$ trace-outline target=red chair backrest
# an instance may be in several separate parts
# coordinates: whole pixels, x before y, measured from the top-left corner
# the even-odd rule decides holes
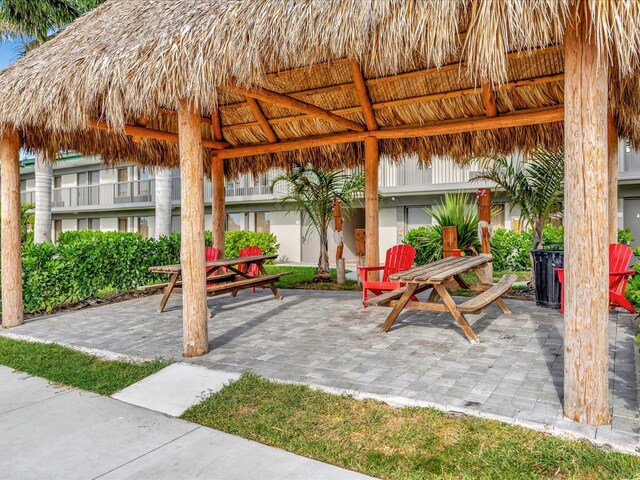
[[[631,259],[633,253],[631,248],[629,246],[621,244],[609,244],[609,268],[610,272],[620,272],[628,270],[628,266]]]
[[[387,250],[386,255],[385,266],[383,273],[382,281],[387,283],[389,275],[409,269],[412,266],[416,253],[415,249],[409,245],[397,245]]]
[[[609,244],[609,272],[622,272],[628,270],[628,268],[633,252],[629,246],[621,244]],[[628,280],[628,276],[610,276],[609,288],[615,292],[623,294],[626,288]]]
[[[219,251],[217,248],[213,247],[205,247],[205,261],[209,262],[210,261],[215,261],[219,259]]]
[[[264,254],[261,248],[257,246],[248,246],[243,248],[239,252],[239,257],[245,257],[258,256]],[[259,271],[257,264],[251,264],[247,272],[249,276],[254,276],[258,275]],[[239,264],[238,268],[241,272],[244,268],[244,264]]]

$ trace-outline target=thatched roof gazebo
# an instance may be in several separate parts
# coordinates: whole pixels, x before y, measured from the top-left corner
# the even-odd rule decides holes
[[[366,178],[367,264],[378,264],[377,170],[380,153],[399,161],[406,153],[416,153],[425,164],[433,155],[446,155],[463,162],[468,156],[564,147],[566,159],[565,412],[570,418],[594,425],[609,422],[607,367],[608,277],[607,244],[615,238],[616,150],[618,134],[640,148],[640,2],[636,0],[561,0],[548,2],[517,0],[394,1],[390,0],[276,0],[254,1],[206,0],[109,0],[0,74],[0,152],[2,172],[2,299],[4,326],[22,323],[18,149],[37,151],[72,150],[101,155],[105,162],[131,161],[139,164],[180,167],[182,187],[182,246],[184,318],[184,355],[192,356],[208,352],[204,256],[203,176],[210,173],[214,188],[214,245],[224,247],[224,176],[308,162],[327,168],[343,168],[364,162]]]

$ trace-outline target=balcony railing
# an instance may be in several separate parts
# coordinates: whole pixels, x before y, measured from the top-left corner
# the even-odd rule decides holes
[[[52,196],[52,208],[72,208],[98,206],[105,207],[127,204],[153,204],[155,200],[155,184],[154,180],[138,180],[140,181],[123,182],[93,185],[65,187],[53,189]],[[32,192],[24,192],[27,194]]]

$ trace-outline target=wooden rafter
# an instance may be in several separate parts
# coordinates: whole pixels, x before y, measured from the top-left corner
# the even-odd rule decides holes
[[[256,99],[249,96],[247,96],[247,101],[250,109],[254,117],[260,126],[267,139],[270,143],[274,143],[278,141],[278,139],[276,135],[264,114],[261,107]]]
[[[214,139],[219,141],[223,141],[223,137],[221,119],[219,110],[215,109],[212,113],[211,117],[211,121]]]
[[[269,103],[272,103],[287,108],[307,114],[313,117],[319,118],[358,132],[366,130],[365,126],[362,125],[335,114],[329,111],[308,103],[301,101],[289,96],[265,89],[253,88],[244,88],[235,86],[228,87],[231,91]]]
[[[176,143],[180,142],[178,134],[164,131],[151,129],[135,125],[127,125],[121,130],[113,130],[107,122],[95,119],[89,119],[88,125],[93,128],[106,131],[110,131],[114,133],[123,133],[126,135],[133,137],[148,138]],[[218,149],[223,149],[229,147],[228,142],[206,139],[202,139],[202,144],[205,148]]]
[[[364,77],[360,66],[358,62],[352,61],[350,65],[355,87],[368,131],[369,130],[376,130],[378,127],[374,112],[369,95]]]
[[[405,98],[375,103],[371,106],[375,110],[404,105],[430,102],[467,96],[477,95],[480,93],[476,87],[470,88]],[[539,84],[550,83],[564,80],[564,74],[557,74],[520,80],[506,83],[495,87],[500,91],[515,88]],[[284,117],[277,117],[268,120],[271,125],[277,124],[305,120],[313,117],[304,114]],[[252,127],[260,125],[256,122],[248,122],[244,123],[224,126],[222,130],[230,131]],[[362,111],[362,106],[355,106],[340,109],[332,110],[332,113],[340,115],[355,113]]]
[[[367,87],[408,79],[416,78],[431,74],[452,71],[462,68],[466,65],[464,62],[456,62],[438,67],[433,67],[406,72],[395,75],[368,79],[365,82]],[[347,90],[356,88],[354,82],[347,82],[345,83],[289,92],[285,95],[291,96],[296,98],[305,96],[309,96]],[[526,53],[533,55],[545,53],[552,51],[558,50],[559,45],[553,45],[534,49]],[[221,110],[240,108],[248,106],[245,101],[241,101],[219,106]],[[507,59],[516,58],[523,53],[519,51],[515,51],[507,53]],[[342,64],[347,61],[341,61]]]
[[[498,115],[498,113],[494,91],[488,83],[484,83],[482,86],[482,91],[483,103],[485,108],[486,116],[489,117],[494,117]]]
[[[221,158],[234,158],[262,154],[290,151],[307,148],[362,141],[367,137],[374,137],[382,139],[424,137],[453,134],[484,130],[489,130],[557,122],[563,119],[564,109],[562,105],[538,109],[531,109],[493,117],[477,117],[447,121],[443,121],[427,125],[384,128],[373,131],[359,132],[349,132],[315,136],[290,140],[284,140],[274,144],[261,144],[232,147],[216,153]]]

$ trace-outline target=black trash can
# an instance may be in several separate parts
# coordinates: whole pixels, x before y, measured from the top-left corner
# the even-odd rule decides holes
[[[532,250],[532,254],[534,266],[534,273],[536,300],[536,305],[548,308],[560,309],[561,304],[561,286],[558,280],[558,276],[554,269],[563,267],[564,252],[560,249],[562,244],[546,244],[547,248]]]

